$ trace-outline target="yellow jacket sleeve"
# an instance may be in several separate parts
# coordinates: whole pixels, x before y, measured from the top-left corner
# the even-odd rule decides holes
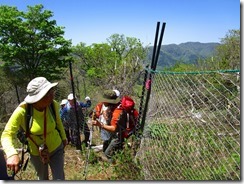
[[[21,107],[22,104],[16,108],[12,114],[6,125],[4,130],[2,133],[1,138],[1,142],[3,149],[6,154],[7,158],[15,154],[18,154],[17,150],[14,147],[14,139],[15,138],[20,125],[24,125],[25,123],[25,108]]]

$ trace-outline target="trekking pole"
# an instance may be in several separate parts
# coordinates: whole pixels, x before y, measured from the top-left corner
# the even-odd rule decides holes
[[[86,157],[86,162],[84,172],[83,176],[84,174],[85,178],[86,181],[87,171],[89,160],[90,154],[92,142],[92,137],[94,129],[94,125],[92,125],[90,132],[89,142],[89,146],[88,149],[89,147]],[[96,116],[95,111],[93,111],[92,118],[92,120],[96,120]]]

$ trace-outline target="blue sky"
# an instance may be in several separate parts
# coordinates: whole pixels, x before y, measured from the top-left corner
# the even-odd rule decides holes
[[[106,39],[113,34],[122,34],[128,37],[134,37],[139,39],[146,45],[153,45],[155,35],[156,25],[159,20],[161,23],[166,22],[166,26],[162,45],[184,43],[190,41],[198,41],[203,43],[212,42],[220,42],[221,38],[224,38],[228,31],[232,29],[240,29],[240,0],[0,0],[0,5],[16,6],[20,11],[27,11],[27,5],[32,6],[38,4],[43,4],[45,9],[52,11],[54,15],[53,17],[57,22],[57,26],[65,26],[65,38],[72,40],[73,45],[83,42],[89,45],[93,43],[106,43]]]

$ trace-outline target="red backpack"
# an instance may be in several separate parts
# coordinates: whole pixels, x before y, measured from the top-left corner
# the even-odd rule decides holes
[[[126,125],[124,130],[122,130],[122,137],[127,138],[134,133],[138,122],[137,122],[139,114],[137,110],[135,108],[135,103],[133,99],[131,97],[127,96],[123,96],[121,100],[121,103],[120,108],[123,109],[126,114]]]

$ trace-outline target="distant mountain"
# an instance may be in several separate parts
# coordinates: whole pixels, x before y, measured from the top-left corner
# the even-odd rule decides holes
[[[178,62],[187,63],[194,63],[200,58],[207,58],[213,56],[215,51],[216,46],[221,45],[218,43],[210,43],[190,42],[185,42],[187,43],[176,44],[162,45],[161,48],[157,65],[157,69],[166,67],[173,66]],[[153,46],[149,48],[149,52],[148,56],[150,60],[152,57],[153,50]]]

